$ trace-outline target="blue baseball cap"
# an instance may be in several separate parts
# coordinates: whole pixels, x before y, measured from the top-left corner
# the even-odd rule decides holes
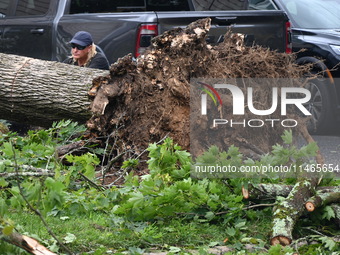
[[[76,33],[70,42],[81,46],[88,46],[92,44],[93,42],[93,40],[91,34],[85,31],[80,31]]]

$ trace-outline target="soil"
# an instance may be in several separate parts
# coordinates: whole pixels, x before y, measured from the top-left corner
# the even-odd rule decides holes
[[[86,123],[91,136],[104,141],[109,137],[118,154],[128,150],[137,156],[144,151],[150,143],[158,142],[166,137],[170,137],[185,150],[195,150],[195,154],[199,154],[211,144],[207,144],[204,138],[208,136],[221,147],[226,149],[233,144],[241,148],[244,153],[257,154],[268,151],[274,143],[281,142],[282,127],[274,128],[266,127],[257,129],[243,128],[226,128],[221,131],[202,124],[202,117],[190,102],[191,81],[196,78],[206,81],[213,78],[227,79],[250,78],[297,78],[306,73],[307,67],[295,65],[295,55],[277,52],[259,46],[247,47],[243,44],[243,35],[227,32],[224,42],[215,46],[207,44],[206,36],[210,28],[210,18],[194,22],[184,29],[179,28],[171,30],[153,39],[151,48],[135,60],[130,54],[120,59],[110,67],[110,75],[105,77],[98,77],[93,82],[93,86],[89,92],[92,102],[91,109],[94,116]],[[265,109],[270,108],[273,83],[264,84],[254,95],[255,107]],[[231,102],[231,95],[223,95],[222,102]],[[293,112],[289,112],[287,118],[300,118]],[[278,118],[280,113],[279,108],[270,118]],[[248,112],[242,118],[256,118]],[[198,118],[190,123],[190,114]],[[194,130],[190,135],[190,126],[198,125]],[[225,113],[224,118],[230,117],[229,113]],[[193,105],[201,103],[198,99]],[[210,111],[213,107],[208,105]],[[221,113],[222,109],[216,109]],[[300,132],[297,127],[295,131]]]

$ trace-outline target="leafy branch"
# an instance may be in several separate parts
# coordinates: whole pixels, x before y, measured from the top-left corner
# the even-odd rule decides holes
[[[48,232],[57,242],[67,254],[73,255],[74,254],[69,248],[65,246],[61,240],[56,236],[47,223],[45,219],[38,209],[35,209],[31,203],[29,202],[24,193],[24,191],[19,178],[19,168],[17,162],[15,149],[13,145],[12,146],[13,154],[13,158],[15,166],[14,168],[15,168],[16,175],[15,175],[17,182],[17,186],[18,186],[21,197],[23,198],[30,210],[36,214],[40,219],[44,225]]]

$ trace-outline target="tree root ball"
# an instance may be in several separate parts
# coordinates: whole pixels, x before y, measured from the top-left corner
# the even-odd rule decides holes
[[[195,21],[184,29],[178,28],[168,31],[153,39],[151,48],[135,60],[130,54],[120,59],[110,67],[110,76],[97,78],[89,93],[92,99],[91,109],[93,113],[92,118],[86,123],[92,136],[99,137],[113,136],[122,146],[126,146],[138,152],[145,150],[149,143],[157,142],[165,137],[169,136],[184,149],[190,150],[190,80],[198,77],[209,78],[295,78],[300,77],[307,71],[306,67],[295,65],[295,55],[282,53],[258,46],[246,47],[243,43],[243,36],[239,34],[234,34],[229,31],[226,33],[224,42],[214,46],[207,44],[206,36],[210,28],[210,18]],[[222,133],[215,139],[223,142],[226,148],[232,144],[242,147],[250,147],[244,145],[255,144],[258,151],[267,151],[272,145],[281,140],[282,130],[272,129],[264,129],[240,130],[232,129]],[[269,85],[255,95],[254,100],[265,103],[272,93],[272,89]],[[204,136],[204,130],[196,132],[198,136]]]

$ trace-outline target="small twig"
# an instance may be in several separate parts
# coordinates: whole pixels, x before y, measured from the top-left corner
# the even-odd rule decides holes
[[[168,133],[160,140],[155,144],[160,144],[162,142],[168,137],[169,133]],[[146,151],[147,153],[147,149],[143,150],[139,155],[137,155],[136,159],[140,158]]]
[[[258,204],[250,206],[245,207],[241,210],[247,210],[259,207],[266,207],[275,206],[276,204],[277,203],[272,203],[270,204]]]
[[[131,152],[131,150],[127,150],[127,151],[121,153],[115,157],[111,160],[110,160],[109,164],[105,167],[107,169],[103,172],[105,173],[112,167],[114,163],[118,161],[122,156],[129,152]],[[104,180],[104,176],[103,174],[103,178]]]
[[[121,179],[122,178],[123,178],[126,173],[130,168],[128,167],[129,168],[125,168],[121,175],[116,179],[114,181],[107,185],[108,188],[112,188],[110,187],[115,186],[115,183]]]
[[[79,172],[79,175],[84,179],[92,186],[98,190],[100,191],[104,191],[106,189],[102,186],[97,185],[95,182],[94,182],[85,176],[83,173]]]
[[[310,231],[322,236],[326,236],[326,235],[318,231],[313,229],[310,227],[302,227],[305,229],[310,230]]]

